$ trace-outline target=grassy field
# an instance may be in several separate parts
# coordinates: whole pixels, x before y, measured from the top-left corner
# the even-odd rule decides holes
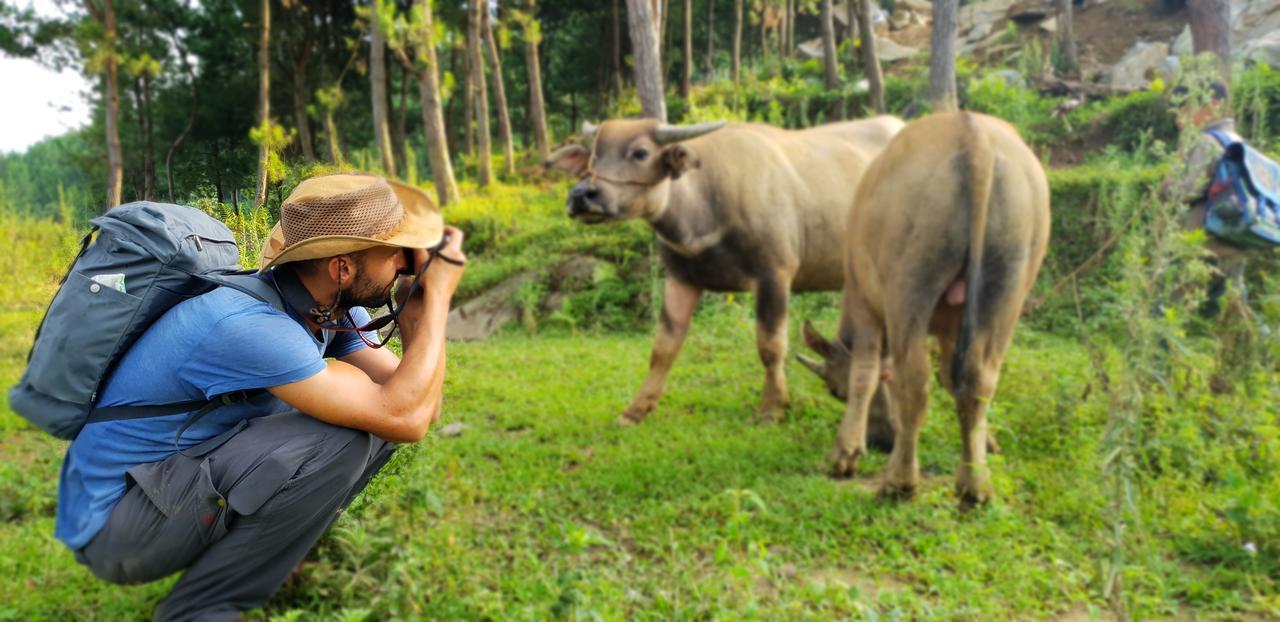
[[[1125,488],[1104,477],[1109,398],[1077,338],[1022,328],[1006,364],[990,420],[1005,452],[992,460],[997,499],[987,507],[960,513],[950,487],[960,448],[951,401],[935,386],[922,446],[923,490],[912,503],[877,502],[870,483],[886,457],[873,454],[857,480],[828,479],[824,464],[841,408],[800,364],[788,363],[793,404],[784,423],[767,427],[753,422],[762,374],[754,351],[752,314],[743,298],[716,297],[704,303],[658,410],[638,428],[620,429],[612,423],[645,374],[650,334],[545,327],[534,335],[516,327],[486,342],[451,344],[444,423],[464,423],[461,435],[402,448],[387,469],[326,536],[299,574],[257,618],[288,620],[476,619],[665,620],[669,619],[1062,620],[1110,619],[1116,603],[1138,619],[1279,619],[1280,457],[1274,388],[1263,395],[1194,393],[1195,403],[1151,421],[1144,473]],[[65,445],[27,428],[0,400],[0,620],[145,619],[171,582],[123,588],[96,581],[52,535],[57,475]],[[0,386],[17,380],[34,327],[76,239],[72,228],[2,216],[0,226],[17,233],[14,250],[1,253],[0,280]],[[836,317],[831,295],[797,296],[791,318],[793,351],[799,348],[798,326],[807,317],[829,333]],[[1113,378],[1124,377],[1123,364],[1107,349],[1104,365]],[[1119,521],[1124,502],[1133,502],[1135,521]]]

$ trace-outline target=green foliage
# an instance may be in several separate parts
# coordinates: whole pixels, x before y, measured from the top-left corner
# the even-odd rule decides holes
[[[1155,141],[1171,144],[1176,143],[1178,135],[1176,116],[1165,94],[1158,89],[1149,89],[1106,100],[1096,101],[1075,110],[1068,115],[1072,127],[1088,128],[1093,132],[1106,137],[1106,144],[1125,151],[1140,151],[1140,146]]]
[[[1025,140],[1032,145],[1048,144],[1064,136],[1067,130],[1063,118],[1054,114],[1060,98],[1042,97],[1036,92],[1017,84],[1010,84],[1005,77],[991,73],[984,78],[971,80],[966,91],[965,104],[966,109],[996,116],[1014,125]]]
[[[1238,129],[1245,137],[1260,144],[1276,143],[1280,136],[1280,73],[1265,64],[1257,64],[1235,75],[1232,87],[1232,108],[1238,123]]]

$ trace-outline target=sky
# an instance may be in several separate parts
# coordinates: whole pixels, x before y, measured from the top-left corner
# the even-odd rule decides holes
[[[93,86],[83,75],[72,69],[56,72],[40,65],[33,60],[13,58],[0,53],[0,84],[4,84],[7,92],[0,96],[0,153],[20,152],[43,138],[60,134],[87,125],[90,115],[87,97]],[[32,6],[41,16],[54,16],[62,14],[50,0],[17,0],[14,4],[21,8]]]

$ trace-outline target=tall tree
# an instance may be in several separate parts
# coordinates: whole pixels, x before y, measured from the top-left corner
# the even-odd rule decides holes
[[[1223,84],[1230,85],[1230,8],[1228,0],[1187,0],[1194,53],[1199,54],[1208,52],[1214,55],[1219,76]]]
[[[743,0],[734,0],[734,32],[732,46],[732,54],[731,69],[732,79],[735,84],[739,83],[740,75],[743,20]]]
[[[488,10],[487,2],[472,2],[470,8],[468,38],[468,48],[473,76],[471,83],[474,90],[473,100],[475,108],[477,143],[477,182],[481,187],[489,185],[492,181],[491,158],[492,154],[485,64],[481,50],[483,34],[484,13]]]
[[[371,85],[371,105],[374,135],[383,170],[387,175],[395,176],[397,171],[390,133],[388,109],[387,73],[385,60],[386,46],[386,31],[391,17],[386,9],[394,9],[394,4],[384,4],[384,0],[373,0],[370,18],[370,43],[369,70]]]
[[[136,56],[127,60],[125,64],[125,72],[134,80],[134,111],[137,117],[139,126],[140,149],[142,160],[143,190],[140,197],[145,200],[152,200],[156,198],[157,191],[154,148],[154,120],[152,86],[154,80],[160,75],[161,69],[160,63],[144,51]]]
[[[482,12],[484,22],[482,26],[491,66],[494,85],[494,94],[498,118],[500,139],[503,143],[504,161],[504,175],[515,176],[515,161],[512,131],[503,78],[500,52],[491,17],[486,7]]]
[[[1078,66],[1078,55],[1074,32],[1073,0],[1055,0],[1059,33],[1059,49],[1062,60],[1062,71],[1067,74],[1073,74]]]
[[[259,86],[257,123],[259,130],[269,135],[270,127],[269,73],[270,63],[270,0],[261,0],[258,63]],[[259,166],[255,202],[255,209],[260,209],[265,203],[267,198],[270,149],[268,136],[263,136],[259,152]]]
[[[612,0],[611,4],[612,32],[612,52],[611,57],[614,89],[616,98],[621,99],[624,84],[624,79],[622,73],[622,41],[619,6],[620,0]]]
[[[933,4],[933,27],[931,45],[930,72],[930,98],[935,112],[953,111],[958,109],[958,102],[955,69],[955,48],[956,44],[958,0],[935,0]]]
[[[879,63],[871,17],[871,5],[869,0],[856,0],[858,4],[858,20],[859,36],[864,68],[868,81],[869,95],[873,106],[877,114],[884,114],[886,110],[883,75]]]
[[[839,88],[839,77],[836,52],[834,18],[832,4],[832,0],[822,0],[821,23],[821,35],[823,44],[824,62],[824,77],[827,90],[833,90]]]
[[[683,0],[682,20],[683,24],[683,43],[682,76],[680,87],[680,95],[687,105],[690,97],[691,89],[691,75],[693,62],[692,27],[692,0]]]
[[[707,33],[707,49],[705,69],[705,81],[709,83],[713,81],[714,75],[714,55],[715,33],[715,0],[707,0],[708,10]]]
[[[315,160],[314,141],[311,128],[311,121],[307,109],[310,90],[308,84],[308,73],[312,56],[316,47],[315,34],[315,18],[310,6],[304,2],[297,1],[284,4],[294,9],[285,13],[294,26],[286,31],[288,36],[286,45],[289,49],[288,58],[291,68],[292,87],[291,92],[293,121],[297,132],[302,159],[307,162]]]
[[[637,88],[641,101],[644,116],[666,121],[667,117],[662,83],[661,66],[658,47],[659,40],[654,12],[649,0],[627,0],[629,29],[632,43]]]
[[[541,38],[540,25],[536,17],[536,0],[527,0],[527,14],[523,19],[523,33],[525,41],[529,96],[529,119],[532,126],[535,143],[540,159],[545,160],[550,154],[550,141],[548,135],[538,48]]]
[[[439,204],[445,206],[458,202],[460,197],[450,158],[439,83],[439,63],[436,48],[433,8],[431,0],[417,0],[412,14],[408,36],[416,56],[416,63],[409,58],[406,48],[410,47],[407,42],[398,39],[389,46],[402,66],[415,77],[418,83],[423,118],[424,134],[430,166]]]
[[[107,157],[106,210],[121,204],[123,177],[123,161],[118,127],[119,119],[119,105],[118,64],[116,14],[112,0],[103,0],[100,8],[94,0],[84,0],[86,8],[92,18],[102,24],[104,30],[97,58],[101,63],[101,71],[103,75],[105,108],[104,117]]]

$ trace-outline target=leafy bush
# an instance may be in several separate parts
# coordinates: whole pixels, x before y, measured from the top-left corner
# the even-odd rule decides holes
[[[1239,131],[1247,138],[1258,143],[1272,143],[1280,137],[1280,73],[1265,64],[1257,64],[1237,75],[1233,83],[1232,106],[1237,122]]]

